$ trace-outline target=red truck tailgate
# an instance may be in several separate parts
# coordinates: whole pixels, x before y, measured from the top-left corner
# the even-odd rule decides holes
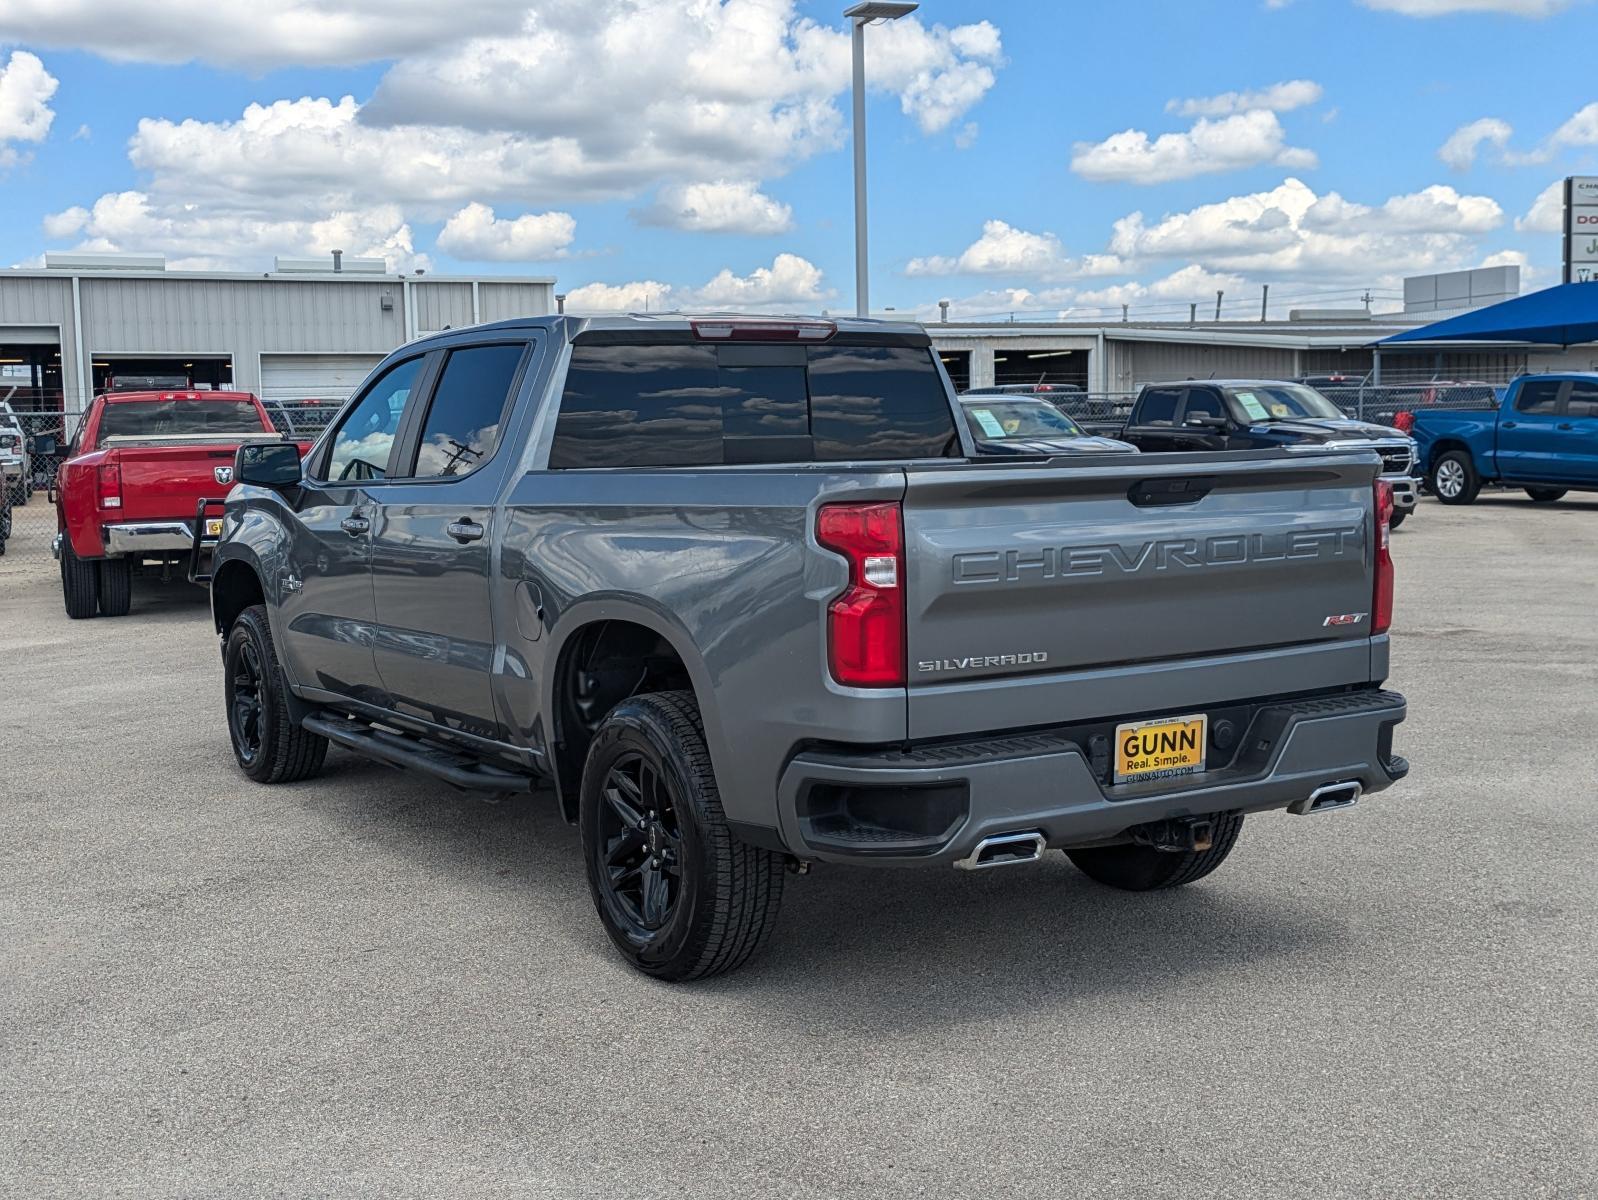
[[[122,505],[114,519],[121,521],[192,518],[198,500],[203,497],[220,498],[231,489],[231,471],[238,443],[217,442],[203,445],[127,447],[111,450],[106,459],[120,470]],[[217,478],[217,468],[226,468],[225,483]]]

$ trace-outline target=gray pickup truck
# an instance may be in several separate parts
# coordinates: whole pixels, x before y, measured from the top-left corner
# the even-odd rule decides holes
[[[1385,530],[1392,504],[1374,452],[1259,452],[979,459],[929,338],[919,326],[865,321],[664,316],[525,319],[441,334],[408,345],[383,361],[303,460],[289,443],[241,446],[215,557],[210,598],[224,658],[227,719],[237,763],[252,780],[277,784],[315,775],[330,743],[476,791],[508,794],[551,784],[564,816],[577,823],[596,909],[613,943],[639,970],[672,981],[709,975],[744,963],[771,933],[786,877],[815,863],[995,868],[1031,862],[1053,847],[1102,884],[1143,891],[1195,881],[1227,858],[1247,812],[1322,813],[1388,787],[1408,770],[1391,746],[1406,703],[1384,688],[1393,577]]]

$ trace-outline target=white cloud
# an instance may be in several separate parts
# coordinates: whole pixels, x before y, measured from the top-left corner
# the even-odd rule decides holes
[[[567,311],[575,314],[609,312],[723,309],[747,311],[815,310],[833,296],[819,268],[797,254],[778,254],[770,267],[761,267],[741,276],[726,268],[700,287],[679,287],[651,280],[615,284],[593,283],[572,289],[567,295]]]
[[[792,207],[761,192],[756,181],[719,181],[667,185],[658,192],[654,204],[636,214],[644,223],[694,232],[726,232],[753,235],[768,235],[786,232],[793,228]]]
[[[1259,90],[1228,92],[1208,97],[1169,100],[1165,111],[1188,117],[1217,117],[1258,110],[1285,112],[1319,102],[1323,94],[1322,85],[1309,80],[1301,79],[1281,82]]]
[[[397,270],[430,265],[427,256],[415,253],[410,229],[397,205],[381,205],[359,209],[340,209],[315,218],[286,218],[264,213],[208,212],[132,190],[103,195],[88,209],[78,206],[44,217],[44,231],[52,241],[80,237],[77,249],[165,254],[171,266],[181,269],[212,269],[234,267],[247,260],[265,261],[275,254],[323,255],[339,248],[351,256],[384,258]]]
[[[566,311],[573,314],[620,313],[669,310],[672,306],[668,299],[673,290],[670,285],[656,281],[638,281],[614,285],[601,283],[590,283],[571,289],[567,294]]]
[[[1122,268],[1119,261],[1107,256],[1091,255],[1081,260],[1069,258],[1058,238],[1052,233],[1035,233],[1016,228],[1001,220],[993,219],[984,222],[982,235],[958,256],[930,256],[911,259],[904,272],[913,278],[961,274],[972,275],[999,275],[1047,280],[1114,273]]]
[[[1098,143],[1076,142],[1070,168],[1079,175],[1090,180],[1152,184],[1272,163],[1297,169],[1317,165],[1312,151],[1286,146],[1284,129],[1274,111],[1254,110],[1215,120],[1200,118],[1187,132],[1163,134],[1153,139],[1144,131],[1129,128]]]
[[[450,217],[438,235],[437,244],[440,249],[460,259],[471,261],[538,261],[564,257],[575,236],[576,222],[570,214],[556,211],[540,214],[526,214],[513,219],[498,219],[490,206],[474,202],[461,209]]]
[[[529,0],[474,0],[466,4],[440,4],[433,0],[116,0],[8,0],[0,9],[0,39],[91,51],[113,60],[170,63],[199,60],[257,71],[288,65],[341,65],[413,55],[467,35],[508,35],[518,30]]]
[[[1517,232],[1540,234],[1562,234],[1564,230],[1564,190],[1562,181],[1555,181],[1547,186],[1534,201],[1526,214],[1515,221],[1514,226]]]
[[[1579,147],[1598,145],[1598,101],[1585,106],[1560,126],[1550,138],[1551,145],[1558,148]]]
[[[825,286],[821,270],[804,258],[790,253],[778,254],[771,267],[758,268],[746,276],[737,276],[729,269],[724,269],[705,285],[685,295],[684,302],[691,307],[746,309],[761,309],[775,307],[810,306],[820,304],[833,294]]]
[[[49,74],[39,57],[26,51],[15,50],[0,71],[0,170],[22,162],[22,155],[10,142],[39,143],[48,135],[55,114],[48,103],[58,89],[58,80]]]
[[[1320,196],[1300,180],[1290,178],[1273,191],[1244,195],[1167,216],[1151,225],[1140,211],[1115,222],[1109,252],[1129,260],[1191,259],[1212,270],[1272,277],[1369,279],[1398,273],[1447,269],[1460,265],[1476,251],[1475,238],[1502,225],[1503,212],[1496,202],[1485,196],[1462,195],[1449,187],[1437,185],[1372,206],[1349,201],[1334,191]]]
[[[1482,118],[1461,126],[1454,131],[1438,150],[1438,157],[1447,165],[1456,170],[1466,170],[1473,166],[1482,145],[1490,145],[1503,152],[1513,134],[1513,127],[1499,118]]]
[[[1099,308],[1154,302],[1179,302],[1212,301],[1217,291],[1238,290],[1244,285],[1243,279],[1236,274],[1211,272],[1196,264],[1190,264],[1147,285],[1138,281],[1077,293],[1073,302],[1078,307]]]
[[[1575,0],[1359,0],[1366,7],[1381,11],[1388,11],[1411,17],[1427,18],[1466,13],[1493,13],[1532,18],[1541,18],[1561,11],[1570,6]]]

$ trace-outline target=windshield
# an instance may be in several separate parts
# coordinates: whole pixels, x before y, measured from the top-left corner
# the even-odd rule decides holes
[[[263,431],[262,421],[253,403],[245,400],[160,400],[107,403],[100,417],[99,438],[102,444],[110,437],[148,437],[174,435],[258,433]]]
[[[1228,390],[1228,394],[1250,422],[1264,422],[1307,418],[1342,419],[1345,415],[1333,403],[1311,388],[1302,385],[1283,383],[1272,383]]]
[[[1046,402],[1010,400],[984,401],[980,403],[966,402],[963,406],[974,435],[980,440],[1055,438],[1069,438],[1085,436],[1083,430],[1070,418]]]

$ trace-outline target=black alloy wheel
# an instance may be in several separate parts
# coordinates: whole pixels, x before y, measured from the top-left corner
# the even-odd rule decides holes
[[[639,754],[621,757],[611,766],[600,788],[603,802],[598,815],[597,866],[602,898],[613,920],[638,944],[647,943],[669,923],[683,890],[684,846],[677,813],[679,801],[670,782]]]
[[[264,704],[263,700],[264,674],[258,648],[252,639],[244,638],[239,640],[230,657],[225,684],[229,731],[239,763],[247,770],[258,761],[262,749]]]
[[[579,800],[579,820],[586,872],[597,914],[612,944],[630,965],[653,978],[674,982],[703,978],[737,968],[757,953],[776,924],[786,873],[782,855],[740,840],[730,829],[723,810],[698,707],[691,692],[671,691],[636,695],[616,705],[600,723],[586,756]]]

